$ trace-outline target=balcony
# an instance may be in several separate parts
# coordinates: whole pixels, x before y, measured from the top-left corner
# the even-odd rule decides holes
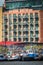
[[[34,39],[32,38],[30,38],[30,40],[32,43]]]
[[[8,38],[4,38],[5,41],[8,41]]]
[[[8,25],[5,25],[4,28],[7,29],[8,27]]]
[[[13,34],[17,35],[17,32],[15,31],[14,30]]]
[[[18,31],[22,31],[21,27],[20,29],[19,27]]]
[[[26,34],[22,36],[24,37],[22,38],[26,38],[30,37]]]
[[[26,35],[30,32],[26,31],[23,31],[23,35],[26,34]]]
[[[4,15],[4,19],[7,19],[7,15]]]
[[[7,25],[7,23],[5,22],[1,23],[4,25]]]
[[[9,38],[10,39],[14,37],[10,35]]]
[[[13,25],[17,25],[18,24],[17,20],[16,23],[14,20]]]
[[[35,21],[38,21],[39,19],[38,13],[35,13]]]
[[[29,22],[28,21],[24,21],[23,24],[24,25],[29,25]]]
[[[35,29],[35,31],[38,31],[39,30],[37,26]]]
[[[34,27],[33,23],[30,23],[30,27]]]
[[[33,29],[31,32],[30,30],[30,34],[33,34],[34,33]]]
[[[17,15],[15,14],[13,14],[13,18],[16,19],[17,17]]]
[[[17,36],[14,36],[12,37],[17,39]]]
[[[6,29],[1,30],[4,32],[5,32],[9,31]]]
[[[39,38],[35,38],[35,41],[38,42]]]
[[[18,26],[23,24],[23,23],[18,21]]]
[[[30,34],[30,38],[33,38],[33,34]]]
[[[38,21],[35,21],[35,24],[38,24]]]
[[[10,20],[9,23],[9,25],[12,25],[13,24]]]
[[[4,22],[7,23],[8,21],[8,19],[4,19]]]
[[[21,22],[22,21],[21,18],[18,18],[18,21]]]
[[[13,22],[16,22],[18,20],[15,18],[13,18]]]
[[[23,28],[23,31],[29,31],[29,29],[27,28]]]
[[[40,19],[37,17],[35,17],[35,21],[38,21]]]
[[[33,24],[33,20],[30,20],[30,24]]]
[[[35,24],[35,27],[39,27],[39,24]]]
[[[23,18],[23,21],[28,21],[28,18]]]
[[[21,24],[18,24],[18,28],[21,28],[22,27]]]
[[[17,27],[17,25],[13,25],[13,28],[16,29]]]
[[[26,41],[24,42],[28,41],[28,38],[23,38],[23,41]]]
[[[15,42],[16,40],[17,42],[17,38],[13,38]]]
[[[39,34],[39,31],[35,31],[35,34]]]
[[[29,25],[27,24],[23,24],[23,28],[27,28],[28,30]]]
[[[30,31],[34,31],[35,30],[31,27],[30,26]]]
[[[39,38],[38,33],[37,35],[36,33],[35,38]]]
[[[30,13],[30,20],[34,21],[33,20],[33,13]]]
[[[21,18],[22,17],[21,14],[18,14],[18,18]]]
[[[18,34],[18,38],[21,38],[23,36],[19,35]]]
[[[19,41],[21,41],[21,38],[18,38]]]

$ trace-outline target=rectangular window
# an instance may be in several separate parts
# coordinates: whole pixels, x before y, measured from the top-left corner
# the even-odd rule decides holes
[[[30,21],[33,21],[33,13],[30,13]]]
[[[38,21],[39,19],[38,13],[35,13],[35,21]]]

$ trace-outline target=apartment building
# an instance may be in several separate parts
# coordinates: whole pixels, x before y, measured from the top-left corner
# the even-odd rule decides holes
[[[3,14],[3,22],[2,27],[3,25],[2,32],[3,32],[2,37],[3,39],[1,40],[6,41],[20,42],[31,42],[35,43],[33,42],[38,43],[43,43],[43,10],[41,10],[42,6],[41,2],[38,3],[38,2],[34,5],[35,4],[31,2],[30,4],[30,1],[22,0],[15,0],[17,1],[13,0],[6,0],[5,3],[5,8]],[[37,0],[37,1],[38,1],[39,0]],[[31,6],[31,4],[32,4],[32,5]],[[39,9],[38,10],[38,8],[39,8]]]

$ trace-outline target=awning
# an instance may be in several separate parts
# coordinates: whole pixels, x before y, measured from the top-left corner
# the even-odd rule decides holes
[[[38,44],[43,45],[43,43],[39,43],[33,42],[35,43],[27,42],[21,42],[17,41],[19,42],[9,41],[1,41],[0,44],[1,45],[7,46],[12,45],[17,45],[26,44],[35,45],[33,44],[40,45]]]
[[[15,44],[13,45],[20,44],[23,42],[19,42],[9,41],[2,41],[1,43],[0,41],[0,45],[7,45],[7,46],[12,45]]]

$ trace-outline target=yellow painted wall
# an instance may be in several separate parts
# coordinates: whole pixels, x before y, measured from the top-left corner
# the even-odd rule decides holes
[[[2,40],[2,7],[0,7],[0,43]]]

